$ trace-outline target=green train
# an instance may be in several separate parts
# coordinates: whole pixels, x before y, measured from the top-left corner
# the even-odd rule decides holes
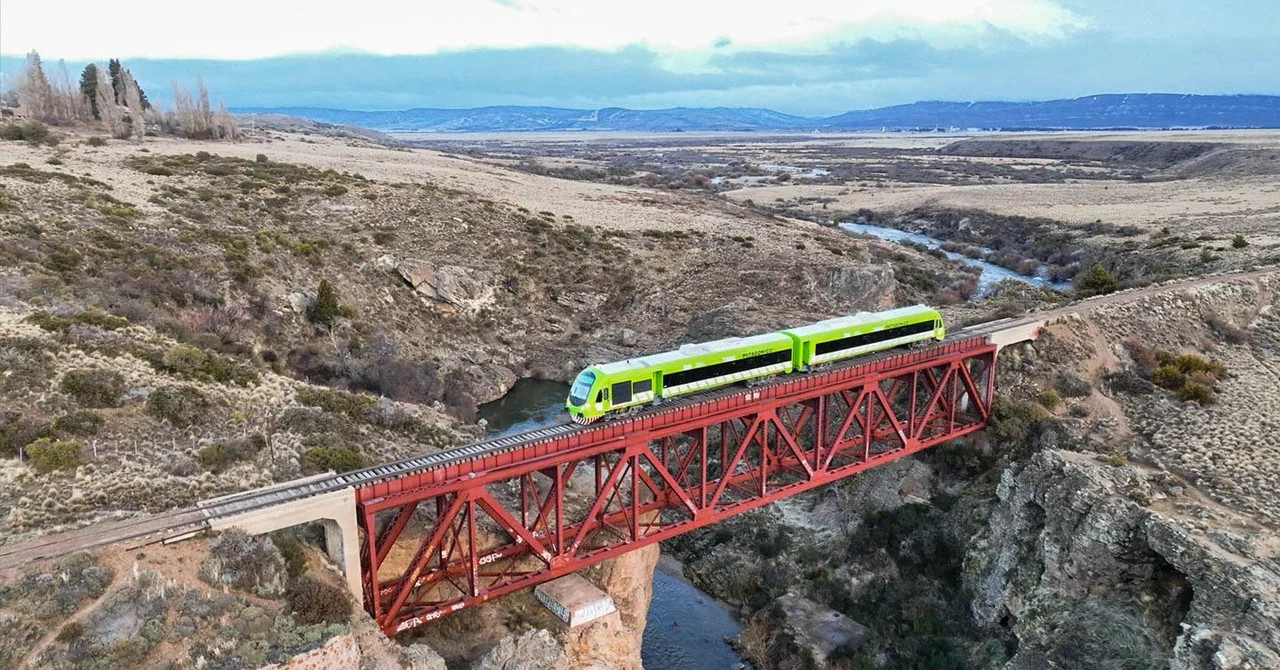
[[[874,313],[863,312],[773,333],[682,346],[677,350],[588,367],[579,373],[571,387],[565,407],[576,422],[586,424],[606,415],[675,397],[714,389],[757,378],[808,370],[814,366],[927,340],[943,340],[945,329],[941,315],[934,309],[919,305]]]

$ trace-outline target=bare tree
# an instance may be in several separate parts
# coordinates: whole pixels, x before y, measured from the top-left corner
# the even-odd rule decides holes
[[[233,118],[224,105],[220,101],[217,117],[218,134],[220,138],[232,141],[239,141],[241,137],[240,131],[236,125]]]
[[[56,117],[53,90],[45,74],[39,54],[35,51],[28,52],[25,68],[19,79],[17,87],[20,105],[27,116],[47,121],[55,121]]]
[[[146,123],[140,89],[136,81],[129,70],[123,69],[121,75],[124,102],[129,111],[130,127],[132,137],[138,141],[143,141],[146,130]]]
[[[237,140],[241,136],[231,116],[220,103],[217,114],[212,110],[208,92],[202,78],[197,78],[197,96],[193,99],[191,93],[182,87],[175,81],[173,85],[174,108],[173,117],[182,134],[195,139],[220,139]]]
[[[128,137],[128,131],[124,123],[123,113],[115,100],[114,91],[110,81],[103,69],[99,68],[97,73],[98,77],[96,93],[100,117],[103,123],[112,136],[118,138]]]

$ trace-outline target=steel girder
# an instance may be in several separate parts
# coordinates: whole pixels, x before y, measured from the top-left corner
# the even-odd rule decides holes
[[[461,467],[418,473],[357,490],[366,608],[385,632],[392,635],[468,607],[563,575],[626,552],[726,518],[982,429],[988,424],[995,385],[995,346],[974,338],[875,360],[866,364],[796,375],[784,382],[713,397],[705,402],[610,424],[579,435],[481,457]]]

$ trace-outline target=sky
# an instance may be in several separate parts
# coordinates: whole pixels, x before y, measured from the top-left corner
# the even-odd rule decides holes
[[[213,96],[232,106],[306,106],[370,109],[504,105],[658,108],[676,106],[766,107],[788,113],[815,116],[923,100],[1037,100],[1116,92],[1225,93],[1280,93],[1280,7],[1274,0],[934,0],[625,0],[359,0],[222,0],[212,12],[207,4],[153,0],[119,3],[78,0],[3,0],[0,4],[0,83],[7,84],[26,52],[35,48],[48,64],[64,58],[73,78],[86,62],[122,58],[154,100],[166,101],[170,82],[203,76]]]

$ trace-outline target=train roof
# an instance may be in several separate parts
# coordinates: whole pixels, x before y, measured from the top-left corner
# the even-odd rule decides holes
[[[843,328],[852,328],[869,324],[914,316],[927,316],[932,317],[938,314],[936,310],[924,305],[915,305],[878,312],[861,312],[850,316],[836,317],[811,324],[781,331],[801,337],[805,337]]]
[[[758,346],[782,344],[790,345],[791,339],[778,331],[754,336],[726,338],[709,342],[682,345],[679,349],[595,366],[605,375],[658,366],[692,358],[720,353],[725,353]]]

